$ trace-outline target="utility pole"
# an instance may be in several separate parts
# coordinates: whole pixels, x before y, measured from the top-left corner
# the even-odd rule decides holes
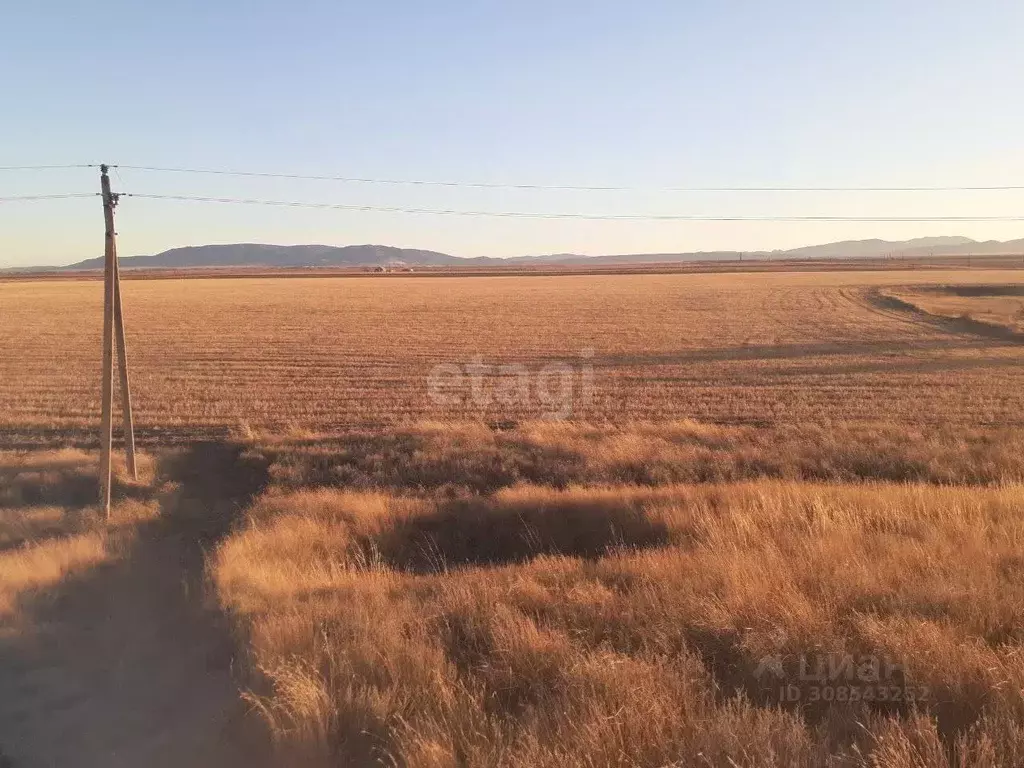
[[[100,446],[101,453],[100,474],[100,503],[106,517],[110,517],[112,476],[111,464],[113,421],[113,348],[116,334],[119,353],[119,361],[125,434],[128,456],[128,469],[137,478],[132,414],[119,275],[116,248],[116,234],[114,224],[114,211],[119,198],[111,192],[107,164],[101,167],[101,188],[105,229],[104,276],[104,312],[101,390],[101,423]]]
[[[127,468],[133,480],[138,480],[133,416],[124,322],[121,294],[119,271],[116,255],[116,244],[115,242],[114,279],[115,292],[114,317],[115,336],[119,355],[120,387],[122,402],[123,425],[126,448]]]
[[[100,504],[106,517],[110,517],[111,497],[112,409],[113,381],[113,324],[115,289],[114,281],[116,272],[115,261],[114,199],[111,193],[107,165],[101,165],[101,187],[105,226],[103,348],[102,356],[100,448],[101,452],[100,475]]]

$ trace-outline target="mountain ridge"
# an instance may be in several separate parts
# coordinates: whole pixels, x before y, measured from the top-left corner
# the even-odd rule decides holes
[[[284,268],[422,266],[578,265],[583,264],[605,265],[753,259],[825,259],[978,255],[1024,253],[1024,239],[1005,241],[979,241],[959,236],[918,237],[903,242],[877,239],[851,240],[773,251],[705,251],[617,254],[591,256],[567,253],[507,257],[460,257],[436,251],[371,244],[340,246],[318,244],[300,245],[279,245],[255,243],[220,244],[178,247],[155,254],[120,258],[123,269],[151,268],[170,269],[239,267],[277,267]],[[78,271],[102,268],[102,256],[63,266],[12,269],[2,271]]]

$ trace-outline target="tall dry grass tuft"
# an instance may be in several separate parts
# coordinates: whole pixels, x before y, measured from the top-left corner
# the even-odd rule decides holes
[[[148,499],[154,474],[154,460],[145,454],[139,457],[140,477],[138,481],[128,478],[122,461],[114,466],[117,497],[110,520],[101,519],[93,505],[98,494],[95,456],[79,450],[66,449],[57,451],[17,452],[0,452],[0,623],[18,621],[18,603],[54,587],[65,578],[116,558],[133,524],[153,517],[157,512],[155,503]]]

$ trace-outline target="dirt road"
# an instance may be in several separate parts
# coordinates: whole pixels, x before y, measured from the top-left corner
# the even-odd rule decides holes
[[[216,543],[265,480],[257,463],[247,464],[237,447],[206,443],[189,449],[161,463],[160,472],[178,491],[163,494],[159,519],[143,525],[114,562],[94,568],[19,607],[17,624],[0,628],[0,765],[4,768],[81,767],[222,767],[259,765],[267,750],[258,726],[241,699],[236,679],[234,649],[227,624],[204,591],[203,551]]]

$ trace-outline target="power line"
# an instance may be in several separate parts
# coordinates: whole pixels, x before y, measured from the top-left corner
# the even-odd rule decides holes
[[[47,194],[37,195],[15,196],[0,197],[0,202],[19,202],[44,200],[65,199],[82,198],[99,196],[100,193],[72,193],[68,194]]]
[[[359,205],[254,199],[134,193],[126,193],[122,196],[147,199],[210,203],[240,204],[300,208],[392,213],[511,218],[607,220],[640,221],[719,221],[723,222],[770,221],[921,222],[1017,222],[1024,221],[1024,216],[844,216],[840,215],[758,216],[687,215],[681,214],[588,214],[551,212],[483,211]]]
[[[217,169],[121,165],[112,167],[136,171],[302,180],[332,181],[363,184],[429,186],[506,189],[554,190],[571,191],[645,191],[702,193],[727,192],[927,192],[972,191],[1011,191],[1024,190],[1024,185],[938,186],[821,186],[817,187],[785,186],[684,187],[654,187],[522,184],[401,179],[388,179],[322,175],[311,175]]]
[[[98,168],[99,166],[95,164],[71,164],[69,165],[38,165],[16,166],[0,166],[0,171],[27,171],[46,170],[69,169]]]
[[[302,180],[332,181],[367,184],[435,186],[452,187],[520,189],[576,190],[581,191],[611,191],[632,189],[627,187],[603,186],[582,186],[465,182],[425,180],[382,179],[321,175],[313,175],[208,169],[139,166],[121,165],[120,168],[139,171],[232,176]]]
[[[364,184],[428,186],[502,189],[581,191],[644,191],[701,193],[778,192],[941,192],[964,191],[1023,191],[1024,185],[974,185],[862,186],[723,186],[689,187],[673,186],[657,187],[601,185],[560,185],[472,182],[412,179],[393,179],[323,175],[314,175],[221,169],[110,164],[109,168],[152,172],[302,180],[331,181]],[[23,171],[98,168],[100,164],[65,164],[51,165],[0,166],[0,171]]]

